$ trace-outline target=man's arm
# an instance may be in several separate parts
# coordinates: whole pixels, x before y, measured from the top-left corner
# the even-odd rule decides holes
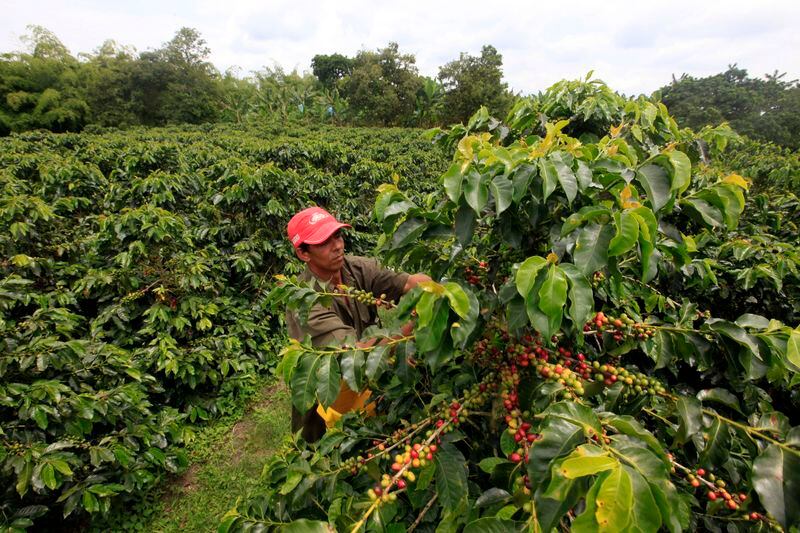
[[[356,333],[352,327],[345,325],[340,317],[330,308],[317,303],[311,309],[305,323],[301,324],[295,312],[289,310],[286,315],[286,320],[290,337],[302,341],[307,335],[311,337],[312,345],[316,347],[320,347],[355,339]]]

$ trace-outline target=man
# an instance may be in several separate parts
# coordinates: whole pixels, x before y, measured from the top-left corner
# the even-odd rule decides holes
[[[387,300],[396,301],[420,282],[432,280],[425,274],[398,273],[381,267],[375,260],[363,257],[346,255],[341,231],[352,226],[338,221],[323,208],[313,207],[301,211],[292,217],[287,226],[288,236],[294,247],[297,257],[306,263],[306,269],[298,278],[302,281],[314,281],[333,287],[341,284],[361,290],[372,292],[376,297],[384,295]],[[334,299],[328,308],[318,304],[311,309],[306,324],[301,324],[293,312],[287,313],[286,319],[290,337],[301,341],[309,334],[314,347],[359,340],[367,327],[376,323],[378,311],[372,306],[343,297]],[[302,427],[302,436],[308,442],[314,442],[324,435],[326,424],[316,406],[302,415],[293,406],[292,429],[294,433]],[[339,396],[331,407],[338,414],[363,407],[370,392],[360,394],[350,390],[342,380]],[[374,340],[361,341],[362,348],[373,344]]]

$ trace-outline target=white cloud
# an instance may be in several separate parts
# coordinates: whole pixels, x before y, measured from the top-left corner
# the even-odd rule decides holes
[[[314,54],[340,52],[352,56],[361,49],[377,49],[394,40],[403,52],[415,54],[420,72],[435,77],[440,66],[466,52],[479,55],[482,44],[492,44],[503,54],[505,77],[512,89],[526,94],[542,90],[559,79],[581,77],[591,70],[617,90],[629,94],[648,93],[669,82],[672,74],[708,75],[721,72],[734,62],[756,76],[779,69],[793,79],[800,75],[800,33],[794,28],[800,17],[800,3],[793,0],[664,1],[582,0],[559,2],[462,0],[458,2],[410,0],[405,2],[296,0],[160,1],[115,2],[88,0],[73,2],[10,0],[0,24],[0,53],[20,49],[18,37],[26,33],[26,24],[39,24],[53,31],[73,53],[92,51],[108,37],[141,50],[158,47],[183,26],[198,28],[212,50],[211,59],[222,72],[235,64],[246,72],[277,63],[288,69],[308,70]]]

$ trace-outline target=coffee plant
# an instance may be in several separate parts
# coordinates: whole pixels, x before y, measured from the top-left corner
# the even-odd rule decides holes
[[[426,189],[425,177],[446,169],[446,159],[416,132],[407,130],[319,129],[263,126],[257,128],[212,127],[158,129],[58,135],[36,132],[0,139],[0,484],[0,531],[19,531],[32,526],[44,530],[87,524],[91,516],[123,512],[128,501],[187,465],[181,446],[193,437],[194,426],[230,409],[242,395],[252,392],[256,375],[272,369],[283,338],[280,317],[273,315],[265,299],[273,275],[295,256],[284,235],[286,219],[295,211],[314,203],[329,207],[354,225],[348,246],[360,251],[375,244],[375,236],[364,230],[377,185],[399,174],[422,194]]]
[[[409,271],[426,271],[436,280],[412,290],[391,309],[380,309],[381,322],[364,335],[380,342],[322,347],[294,340],[284,348],[278,371],[290,386],[296,409],[332,405],[343,379],[352,390],[372,389],[377,414],[347,413],[317,443],[307,444],[298,435],[265,466],[260,489],[224,516],[219,531],[577,531],[790,530],[800,526],[800,431],[797,426],[800,341],[795,315],[797,234],[769,234],[770,219],[747,218],[746,208],[771,210],[781,201],[771,197],[763,206],[747,205],[749,179],[706,162],[731,134],[724,128],[696,133],[680,129],[662,104],[644,98],[626,99],[590,78],[556,84],[539,97],[519,102],[502,122],[481,109],[467,124],[430,132],[430,138],[454,154],[438,193],[420,197],[398,183],[382,184],[372,212],[382,232],[377,247],[386,262]],[[347,296],[347,288],[315,290],[283,275],[269,298],[303,316],[313,304]],[[400,332],[407,320],[415,321],[411,335]]]

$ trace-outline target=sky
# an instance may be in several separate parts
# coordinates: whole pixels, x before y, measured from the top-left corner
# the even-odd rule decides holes
[[[235,67],[240,76],[277,64],[287,70],[310,71],[311,58],[317,54],[340,53],[351,57],[361,50],[376,50],[397,41],[401,52],[414,54],[420,74],[435,77],[441,66],[465,53],[478,56],[483,45],[492,44],[503,56],[504,79],[517,94],[539,93],[559,80],[581,78],[591,71],[615,90],[628,95],[649,94],[684,73],[698,78],[719,73],[734,63],[754,77],[779,71],[789,80],[800,78],[800,1],[796,0],[637,0],[460,1],[302,0],[142,0],[136,1],[92,0],[2,0],[4,17],[0,18],[0,53],[24,50],[21,38],[31,23],[50,29],[74,55],[92,52],[108,38],[141,51],[158,48],[184,26],[198,29],[211,51],[209,60],[222,72]]]

